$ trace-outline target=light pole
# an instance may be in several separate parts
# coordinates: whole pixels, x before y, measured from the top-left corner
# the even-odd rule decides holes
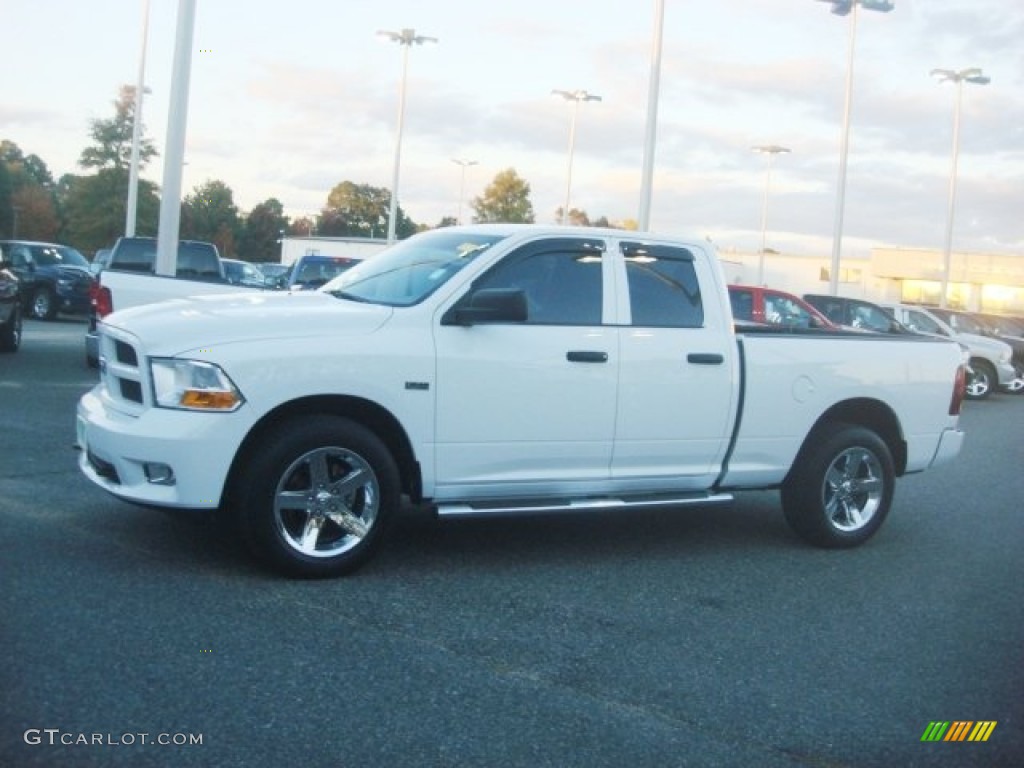
[[[452,159],[452,162],[461,167],[461,175],[458,210],[457,224],[462,224],[462,209],[463,205],[466,168],[470,166],[477,165],[479,161],[462,159]]]
[[[896,5],[890,0],[817,0],[832,4],[832,13],[840,16],[851,15],[850,27],[846,86],[840,156],[840,160],[831,262],[829,291],[831,295],[837,295],[840,264],[841,244],[844,212],[846,180],[853,78],[857,15],[857,7],[862,6],[867,10],[886,12],[892,11]]]
[[[143,99],[146,90],[145,81],[146,54],[148,35],[150,0],[144,0],[143,18],[141,36],[141,48],[137,81],[135,92],[135,100],[133,120],[129,184],[126,208],[125,236],[130,237],[135,235],[137,215],[138,181],[139,173]]]
[[[396,136],[387,239],[388,244],[395,242],[397,218],[399,176],[406,93],[406,86],[408,62],[408,51],[414,45],[421,45],[426,42],[437,42],[437,38],[419,35],[415,35],[415,30],[406,28],[398,32],[383,30],[377,31],[378,35],[398,44],[402,47],[403,53],[402,74],[400,85],[399,105]]]
[[[940,308],[946,308],[948,301],[947,295],[950,281],[953,226],[954,216],[959,149],[959,140],[962,94],[962,86],[964,82],[981,85],[989,84],[990,78],[984,75],[980,68],[968,68],[957,71],[945,69],[933,69],[930,74],[941,82],[953,82],[956,87],[952,148],[952,161],[949,184],[947,218],[944,246],[943,272],[940,296]]]
[[[601,101],[601,97],[590,93],[584,90],[569,91],[563,90],[552,90],[552,94],[562,96],[565,100],[574,102],[570,125],[567,179],[565,199],[561,224],[566,225],[569,219],[569,210],[571,190],[573,159],[575,139],[576,123],[580,103],[586,101]]]
[[[650,230],[650,216],[657,123],[663,32],[664,10],[664,0],[655,0],[655,22],[652,40],[646,123],[641,182],[640,200],[638,216],[638,229],[645,232]]]
[[[765,273],[766,241],[767,224],[772,165],[775,155],[791,152],[788,148],[776,145],[761,145],[752,147],[753,151],[766,155],[766,178],[762,209],[761,234],[761,244],[759,256],[758,285],[764,285]]]

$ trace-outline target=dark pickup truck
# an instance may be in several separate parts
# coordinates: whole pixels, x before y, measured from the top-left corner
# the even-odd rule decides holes
[[[71,314],[86,314],[90,307],[90,288],[92,281],[88,262],[80,252],[68,246],[53,243],[19,240],[2,240],[0,244],[8,268],[19,279],[24,311],[32,317],[51,321],[61,312]]]

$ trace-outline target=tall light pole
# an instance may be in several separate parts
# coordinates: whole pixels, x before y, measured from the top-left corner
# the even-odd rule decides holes
[[[962,86],[964,82],[981,85],[989,84],[990,78],[984,75],[981,69],[973,67],[957,71],[946,69],[933,69],[930,74],[941,82],[953,82],[956,87],[952,148],[952,161],[949,184],[947,218],[944,246],[944,256],[940,298],[940,307],[946,308],[948,301],[947,295],[950,281],[953,226],[956,195],[956,189],[959,149],[959,139],[962,97]]]
[[[791,152],[788,148],[776,145],[761,145],[752,147],[753,151],[766,155],[766,177],[762,209],[761,234],[761,245],[759,254],[758,285],[764,285],[765,275],[766,239],[769,200],[773,159],[776,155]]]
[[[461,174],[459,198],[457,224],[462,224],[462,212],[464,196],[464,191],[466,171],[466,167],[477,165],[479,161],[462,159],[452,159],[452,162],[461,167]]]
[[[157,250],[154,268],[157,275],[173,276],[176,272],[181,206],[181,194],[190,88],[190,81],[195,22],[196,0],[178,0],[176,29],[164,156],[164,167],[157,238]]]
[[[135,96],[130,163],[130,172],[128,193],[126,208],[125,236],[131,237],[135,235],[137,215],[138,184],[140,157],[140,148],[142,125],[142,112],[145,89],[146,52],[147,48],[150,4],[150,0],[144,0],[143,18],[141,36],[141,47],[138,74],[135,92]]]
[[[567,225],[569,218],[569,210],[571,191],[573,160],[577,117],[580,103],[586,101],[601,101],[601,97],[582,90],[569,91],[563,90],[552,90],[552,94],[562,96],[565,100],[574,102],[570,125],[568,153],[568,162],[566,192],[562,218],[562,224]]]
[[[840,16],[851,15],[850,26],[846,86],[840,156],[840,164],[838,177],[829,291],[831,295],[837,295],[840,264],[841,245],[845,200],[845,195],[852,95],[857,16],[857,6],[862,6],[867,10],[886,12],[892,11],[896,5],[890,0],[817,0],[821,2],[829,2],[832,6],[832,13]]]
[[[664,9],[664,0],[655,0],[655,21],[651,47],[651,58],[644,148],[643,155],[638,225],[639,231],[649,231],[657,123],[663,31]]]
[[[377,31],[378,35],[398,44],[402,47],[403,57],[396,136],[387,239],[388,244],[395,242],[396,234],[400,164],[406,93],[406,86],[408,63],[408,51],[414,45],[421,45],[426,42],[438,42],[437,38],[419,35],[415,35],[415,30],[406,28],[398,32],[383,30]]]

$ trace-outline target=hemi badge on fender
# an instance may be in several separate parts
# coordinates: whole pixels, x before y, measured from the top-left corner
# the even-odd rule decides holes
[[[407,381],[405,384],[405,389],[408,390],[426,391],[429,390],[429,382],[417,382]]]

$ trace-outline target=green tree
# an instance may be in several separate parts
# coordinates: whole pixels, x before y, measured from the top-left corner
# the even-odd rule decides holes
[[[25,239],[56,240],[60,230],[54,181],[45,163],[35,154],[25,155],[16,143],[4,139],[0,144],[0,233]],[[15,217],[17,221],[17,231],[15,232]]]
[[[476,214],[475,220],[479,222],[499,222],[530,223],[534,222],[534,211],[530,198],[530,185],[524,180],[520,178],[514,169],[510,168],[498,173],[482,195],[475,198],[471,204]]]
[[[0,160],[0,237],[9,238],[14,236],[13,227],[13,205],[12,196],[13,190],[9,171],[6,163]]]
[[[256,262],[279,262],[281,252],[279,240],[288,226],[288,219],[284,214],[282,204],[276,198],[271,198],[256,205],[245,217],[240,244],[240,253],[243,258]]]
[[[90,134],[95,144],[83,150],[79,162],[82,167],[102,169],[113,168],[129,168],[131,159],[132,139],[135,111],[135,87],[128,85],[122,85],[119,96],[114,102],[115,114],[112,118],[104,120],[96,119],[91,121]],[[145,166],[157,153],[152,141],[143,137],[139,144],[139,160],[140,168]]]
[[[54,194],[42,186],[31,184],[17,189],[11,196],[12,210],[17,210],[18,220],[17,238],[51,242],[59,239],[60,223],[57,213]]]
[[[51,173],[43,160],[34,154],[25,155],[19,146],[7,139],[0,141],[0,162],[7,167],[14,189],[19,189],[26,186],[36,186],[52,190],[54,186],[54,181]]]
[[[321,211],[317,228],[318,234],[326,236],[345,236],[382,237],[386,235],[391,199],[388,189],[343,180],[328,193],[327,204]],[[417,226],[398,205],[397,211],[396,236],[400,239],[410,236],[417,231]]]
[[[84,176],[66,175],[56,185],[57,210],[62,220],[61,239],[86,252],[109,246],[123,233],[129,182],[132,139],[135,111],[135,88],[127,85],[121,87],[118,98],[114,102],[114,117],[107,119],[95,119],[90,122],[90,133],[93,143],[82,151],[78,162],[83,168],[96,170],[93,174]],[[140,235],[155,235],[159,213],[158,187],[151,182],[139,179],[136,232]],[[139,163],[141,168],[158,154],[152,143],[142,135],[139,146]]]
[[[58,207],[64,213],[61,241],[71,244],[85,252],[91,252],[112,245],[124,232],[128,170],[123,168],[106,168],[88,176],[64,175],[57,184]],[[141,236],[156,236],[159,214],[159,199],[156,185],[140,178],[138,192],[136,233]]]
[[[302,216],[291,221],[287,227],[287,235],[293,237],[308,237],[317,235],[317,223],[315,219],[309,216]]]
[[[184,239],[194,239],[212,242],[216,244],[222,256],[231,257],[237,253],[236,245],[241,229],[241,221],[238,209],[233,200],[232,190],[221,180],[208,180],[194,188],[192,193],[186,196],[182,203],[180,236]]]

